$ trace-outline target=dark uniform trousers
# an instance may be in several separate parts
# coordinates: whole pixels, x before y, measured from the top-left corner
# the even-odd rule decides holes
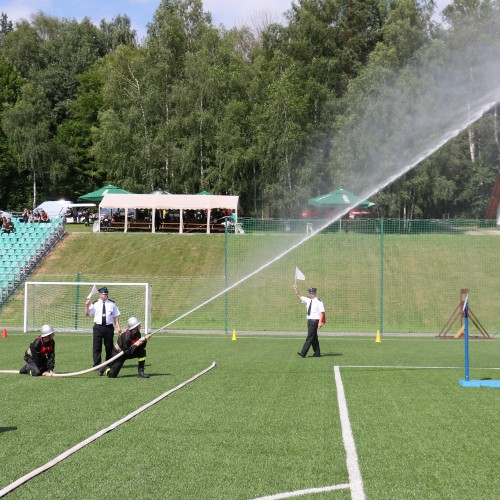
[[[94,366],[101,364],[101,359],[102,345],[104,342],[105,352],[105,360],[107,361],[112,357],[113,345],[114,328],[113,324],[107,325],[100,325],[94,322],[93,331],[93,358]]]
[[[304,344],[301,351],[301,355],[306,356],[309,349],[312,346],[314,352],[314,356],[320,356],[320,349],[318,337],[318,328],[319,320],[308,319],[307,324],[308,322],[308,333]]]
[[[25,355],[24,359],[26,363],[26,366],[22,368],[22,373],[27,373],[32,375],[30,376],[41,376],[44,372],[48,371],[47,364],[45,360],[39,365],[37,365],[31,356]]]
[[[116,378],[118,375],[123,365],[127,359],[139,358],[139,370],[144,369],[146,354],[146,352],[144,344],[136,348],[132,353],[126,352],[120,357],[113,362],[110,367],[110,371],[108,375],[109,378]],[[115,348],[113,350],[113,356],[117,355],[121,351]]]

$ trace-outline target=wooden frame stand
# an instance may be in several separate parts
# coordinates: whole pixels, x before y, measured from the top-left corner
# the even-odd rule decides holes
[[[465,300],[470,289],[460,289],[460,299],[459,303],[450,317],[448,321],[439,334],[438,337],[443,338],[462,338],[464,335],[464,316],[463,309]],[[470,321],[475,325],[481,335],[473,336],[469,335],[469,338],[491,339],[490,336],[482,325],[469,306],[468,311]],[[449,334],[450,330],[457,321],[458,319],[460,323],[460,327],[456,334],[453,335]]]

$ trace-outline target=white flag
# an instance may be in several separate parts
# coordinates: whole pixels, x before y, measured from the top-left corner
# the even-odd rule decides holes
[[[304,280],[306,279],[303,273],[296,267],[295,276],[296,279],[300,280]]]
[[[87,299],[90,299],[93,295],[97,293],[98,291],[95,284],[94,284],[92,289],[90,293],[87,297]]]

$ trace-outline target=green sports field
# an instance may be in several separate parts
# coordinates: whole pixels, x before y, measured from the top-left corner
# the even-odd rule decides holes
[[[217,362],[215,368],[10,493],[9,498],[71,499],[120,498],[168,499],[249,499],[307,490],[303,498],[351,499],[352,477],[358,481],[356,485],[368,499],[490,499],[500,497],[497,455],[499,432],[497,423],[500,390],[487,388],[462,389],[457,382],[464,376],[463,341],[420,337],[383,337],[380,343],[368,336],[321,337],[322,358],[299,358],[296,353],[303,341],[303,335],[238,335],[235,342],[227,335],[179,335],[158,333],[148,344],[147,370],[152,376],[147,380],[137,379],[136,360],[127,361],[118,379],[99,378],[95,373],[66,378],[35,378],[11,374],[0,375],[2,385],[0,489],[52,459]],[[87,334],[57,333],[57,372],[75,372],[91,365],[91,337]],[[500,378],[498,340],[476,340],[470,345],[471,378]],[[0,341],[0,367],[17,370],[22,364],[22,354],[34,335],[11,333]],[[345,445],[343,418],[348,420],[358,469],[346,460],[354,451]],[[338,397],[343,393],[345,409]],[[334,366],[340,367],[337,381]]]
[[[500,389],[461,387],[458,380],[464,377],[464,341],[435,338],[457,306],[460,288],[469,288],[471,308],[493,337],[489,340],[473,340],[470,344],[470,376],[474,379],[500,379],[498,300],[498,234],[469,227],[438,233],[376,235],[376,231],[322,233],[251,279],[175,324],[177,331],[164,332],[161,327],[247,274],[295,239],[285,234],[257,232],[226,240],[224,235],[68,234],[46,258],[31,279],[44,281],[151,282],[153,287],[153,327],[160,329],[149,343],[146,369],[152,376],[147,380],[137,379],[136,360],[127,361],[118,379],[109,380],[90,373],[73,377],[35,379],[19,374],[0,374],[3,392],[0,421],[0,490],[99,433],[103,434],[64,460],[8,493],[8,498],[73,499],[253,499],[257,498],[406,499],[499,499],[500,483],[497,473],[498,412]],[[321,335],[322,358],[298,358],[305,334],[304,308],[290,291],[296,265],[308,277],[299,287],[318,286],[326,305],[328,321]],[[23,354],[35,334],[21,332],[23,287],[0,309],[0,322],[9,334],[0,340],[0,370],[19,370]],[[57,332],[56,372],[72,373],[91,367],[91,333]],[[80,312],[84,302],[62,294],[62,302]],[[218,365],[189,384],[182,384],[211,365],[214,360]],[[128,421],[129,415],[163,395],[158,402]],[[56,320],[56,306],[46,308],[46,321]],[[385,333],[378,344],[374,336],[382,321]],[[449,333],[454,334],[460,325],[455,323]],[[220,333],[227,325],[230,335]],[[123,418],[126,422],[111,430]],[[131,304],[119,303],[124,310]]]

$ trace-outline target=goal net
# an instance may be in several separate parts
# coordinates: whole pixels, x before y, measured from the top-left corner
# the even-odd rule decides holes
[[[89,282],[42,282],[26,281],[25,286],[24,309],[24,332],[39,330],[42,325],[49,324],[59,331],[83,331],[81,332],[92,331],[94,321],[92,317],[87,317],[85,304],[87,297],[96,288],[106,286],[109,291],[109,298],[115,302],[120,312],[120,324],[123,330],[126,330],[128,317],[135,316],[141,319],[141,331],[148,334],[151,330],[151,312],[152,308],[151,287],[149,283],[110,283],[100,284]],[[90,298],[91,303],[99,298],[99,293],[95,292]]]

